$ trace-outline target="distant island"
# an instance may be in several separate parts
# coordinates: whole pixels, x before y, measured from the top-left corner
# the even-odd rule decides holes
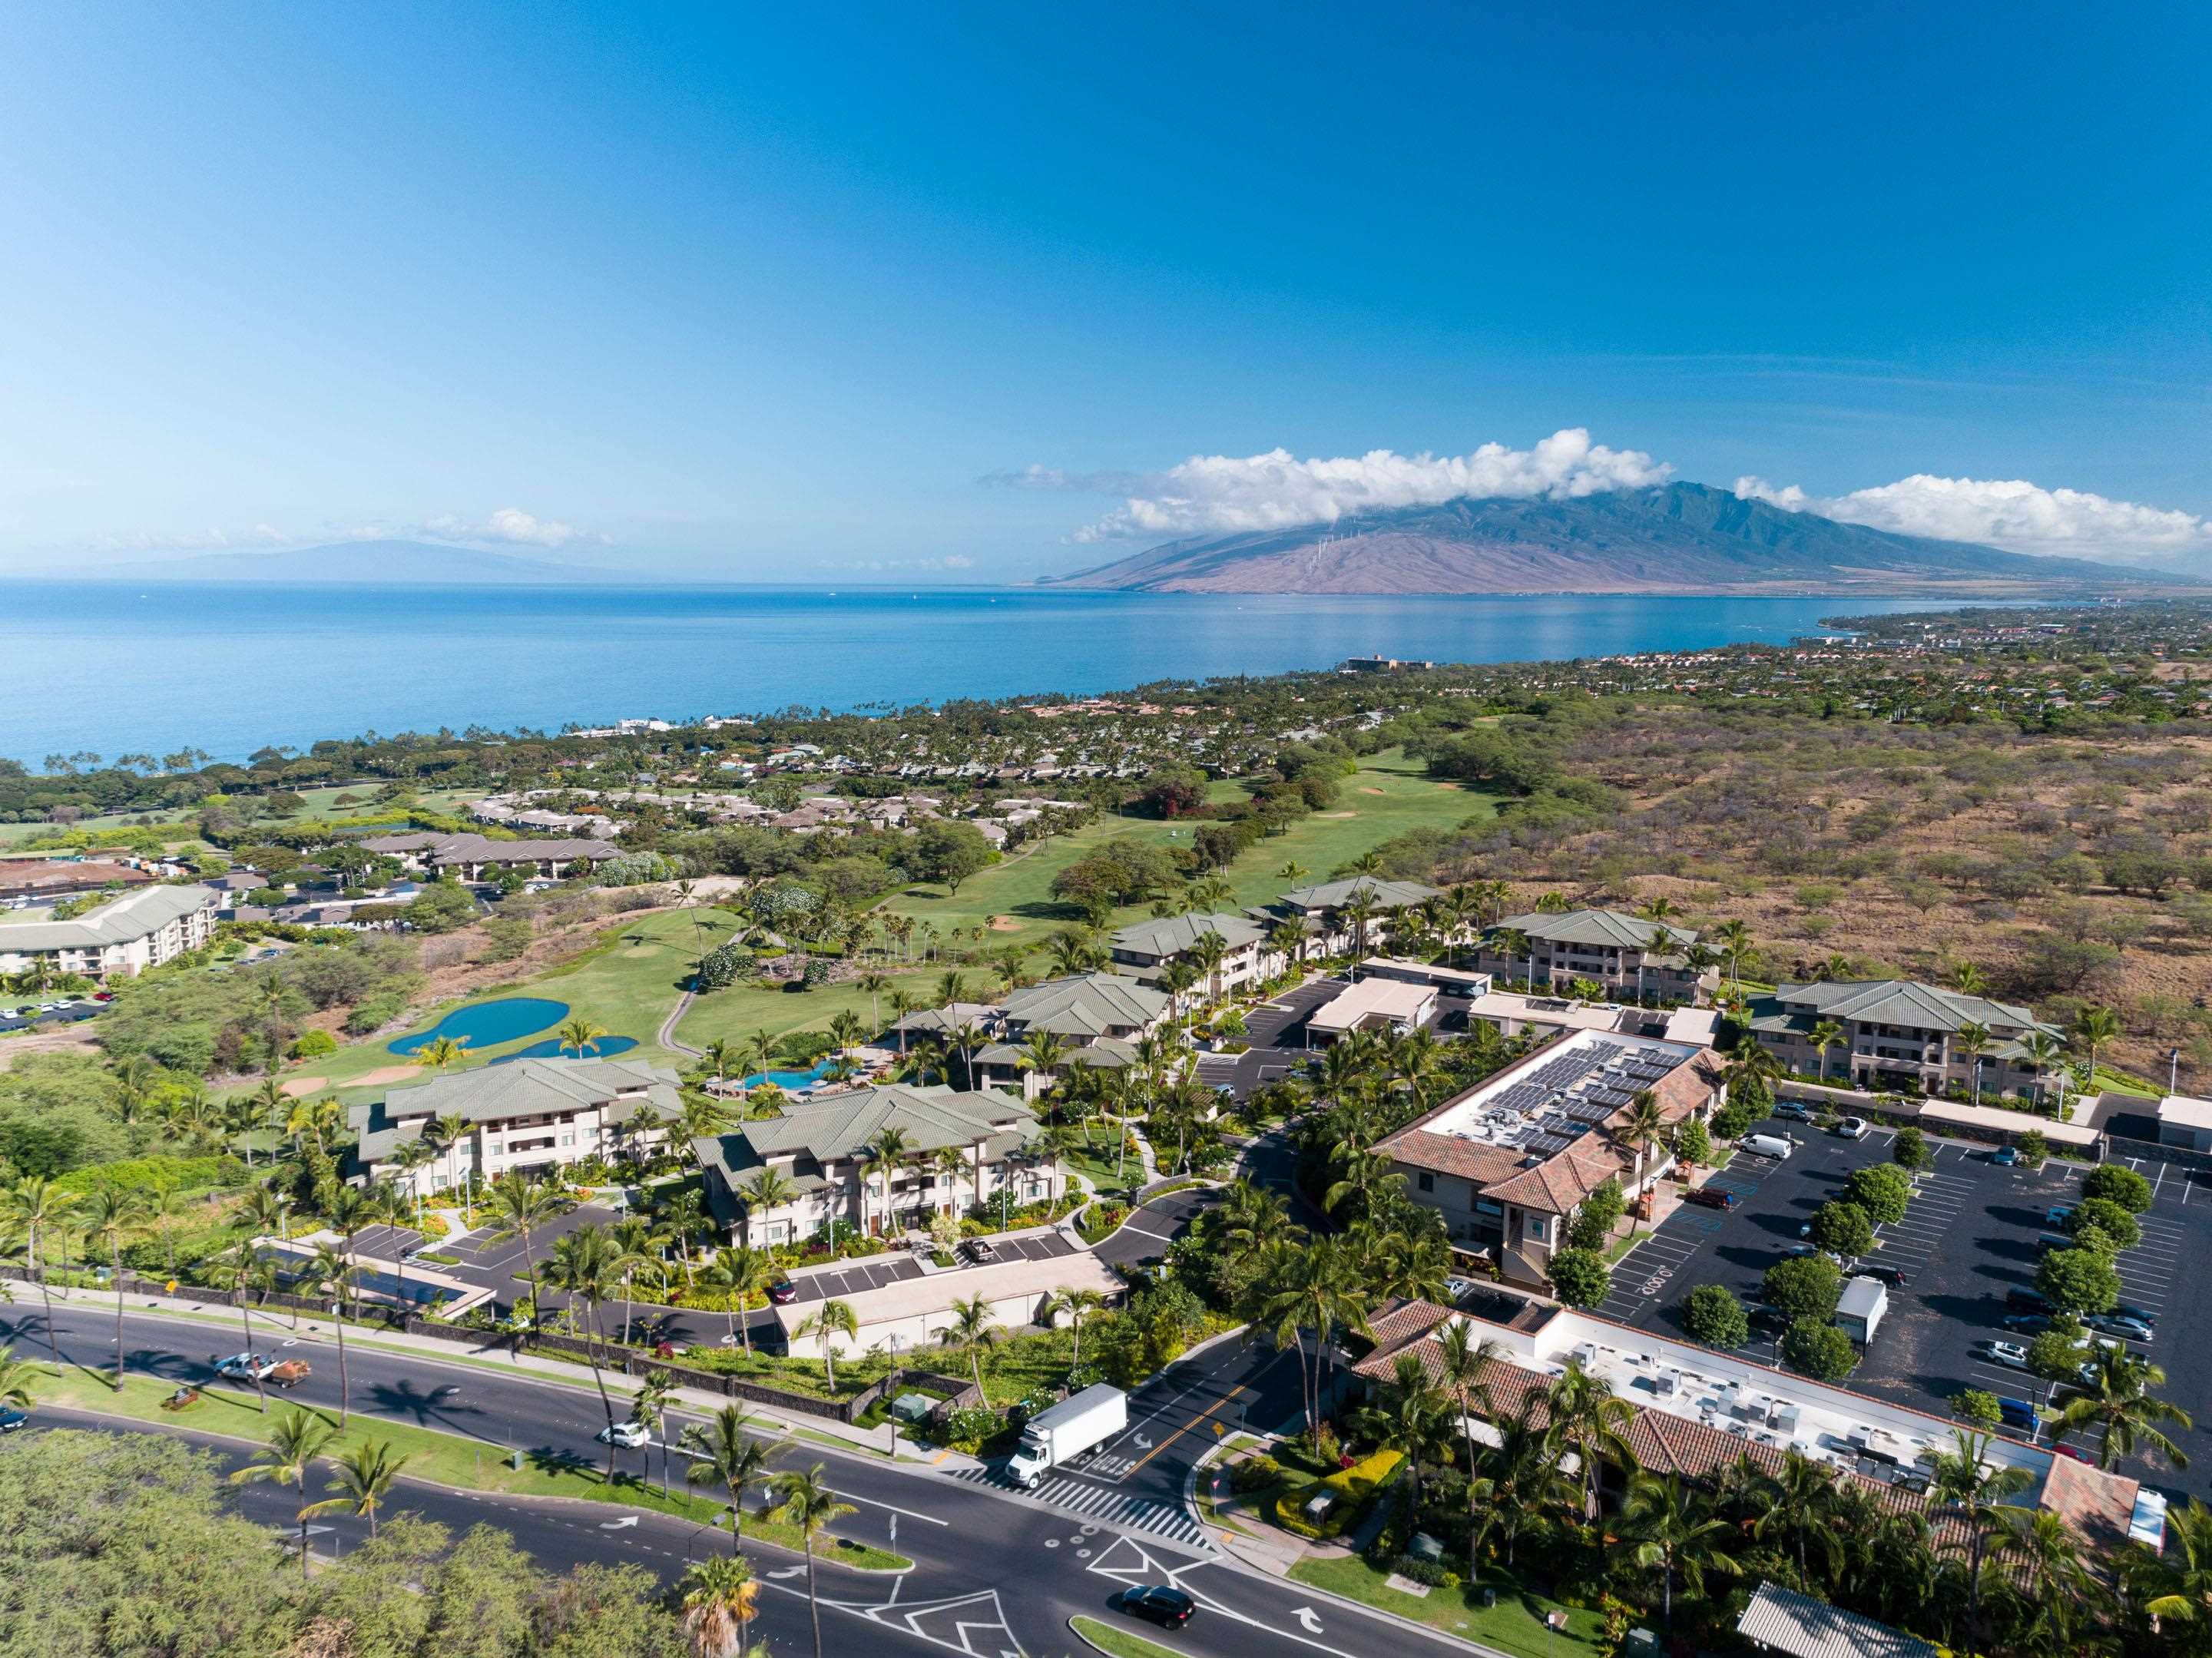
[[[71,572],[74,579],[125,581],[242,582],[289,585],[351,584],[381,586],[595,585],[627,580],[617,571],[459,546],[399,539],[376,539],[267,552],[219,552],[166,561],[143,561]]]
[[[1681,483],[1562,500],[1462,500],[1342,518],[1334,523],[1188,537],[1039,586],[1165,592],[1355,594],[1461,593],[1632,593],[1768,596],[1852,592],[2045,597],[2203,586],[2174,572],[2021,554],[1973,544],[1901,535],[1780,508],[1703,484]]]

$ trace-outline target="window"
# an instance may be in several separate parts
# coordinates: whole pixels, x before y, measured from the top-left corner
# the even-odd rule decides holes
[[[1528,1236],[1534,1240],[1540,1242],[1546,1241],[1547,1235],[1547,1222],[1544,1218],[1534,1216],[1528,1216],[1526,1224]]]
[[[1435,1189],[1435,1178],[1432,1173],[1424,1171],[1418,1174],[1417,1180],[1417,1189],[1425,1193],[1432,1193]]]

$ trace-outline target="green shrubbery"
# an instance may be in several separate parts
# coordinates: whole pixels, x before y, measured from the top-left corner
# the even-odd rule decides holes
[[[1405,1459],[1395,1449],[1378,1449],[1351,1466],[1314,1483],[1292,1488],[1276,1498],[1275,1518],[1287,1531],[1310,1539],[1334,1538],[1355,1523],[1364,1511],[1370,1498],[1395,1474]],[[1328,1515],[1316,1524],[1305,1520],[1302,1510],[1315,1497],[1326,1493],[1334,1495],[1339,1499]]]
[[[243,1164],[228,1156],[180,1157],[156,1155],[119,1160],[76,1169],[54,1180],[55,1190],[76,1195],[104,1186],[155,1193],[192,1191],[242,1182],[245,1174]]]

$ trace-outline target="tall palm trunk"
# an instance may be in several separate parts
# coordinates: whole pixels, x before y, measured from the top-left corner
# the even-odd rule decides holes
[[[812,1533],[811,1530],[805,1533],[808,1592],[812,1629],[815,1658],[823,1658],[823,1647],[819,1617]]]
[[[246,1292],[242,1289],[239,1291],[242,1327],[246,1339],[246,1351],[248,1366],[253,1372],[259,1402],[258,1406],[260,1412],[265,1414],[267,1408],[265,1382],[258,1367],[253,1363],[252,1345],[252,1331]]]
[[[111,1267],[116,1298],[116,1352],[114,1388],[118,1394],[122,1391],[125,1370],[124,1325],[125,1299],[119,1253],[119,1236],[111,1233]]]
[[[58,1370],[61,1364],[50,1285],[46,1275],[43,1258],[38,1248],[36,1227],[33,1227],[28,1242],[31,1269],[41,1291],[46,1314],[46,1327],[51,1353]]]

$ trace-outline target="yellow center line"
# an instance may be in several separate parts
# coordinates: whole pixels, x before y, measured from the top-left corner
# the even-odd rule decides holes
[[[1133,1474],[1178,1438],[1206,1420],[1246,1389],[1249,1384],[1239,1384],[1219,1400],[1170,1434],[1128,1469],[1128,1474]]]

